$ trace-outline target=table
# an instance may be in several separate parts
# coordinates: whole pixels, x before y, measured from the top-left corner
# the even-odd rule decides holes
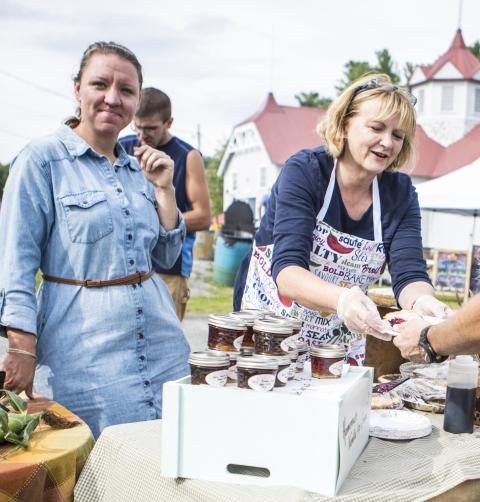
[[[83,423],[70,429],[53,429],[42,423],[31,436],[28,449],[12,452],[14,446],[3,442],[0,447],[0,502],[56,502],[73,500],[73,489],[80,472],[94,444],[94,439],[87,425]],[[40,396],[35,396],[36,400],[28,402],[28,412],[33,413],[48,409],[68,419],[79,420],[73,413],[59,404]]]
[[[466,481],[480,479],[480,428],[476,428],[473,434],[452,435],[442,430],[443,415],[426,414],[432,421],[433,431],[430,436],[411,441],[388,441],[372,438],[337,495],[334,499],[291,487],[258,487],[247,485],[226,484],[187,479],[175,479],[162,477],[160,460],[161,442],[161,420],[107,427],[102,433],[83,470],[75,489],[75,502],[110,502],[179,501],[194,502],[317,502],[330,500],[366,502],[379,501],[412,501],[427,500],[440,495],[436,501],[468,500],[473,501],[480,500],[480,481]]]

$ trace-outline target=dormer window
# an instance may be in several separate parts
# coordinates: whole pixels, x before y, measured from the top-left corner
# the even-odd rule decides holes
[[[443,85],[441,91],[441,111],[446,112],[453,111],[454,105],[454,89],[453,85]]]
[[[475,88],[474,108],[474,112],[476,113],[480,113],[480,87],[476,87],[478,88]]]

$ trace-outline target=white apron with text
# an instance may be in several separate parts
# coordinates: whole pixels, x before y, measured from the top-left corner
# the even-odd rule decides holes
[[[360,238],[337,230],[325,223],[324,219],[331,201],[335,185],[336,165],[332,171],[322,208],[317,216],[316,226],[312,236],[312,249],[310,255],[309,270],[327,282],[343,287],[359,286],[366,293],[370,285],[377,281],[383,272],[386,259],[382,237],[380,197],[377,178],[374,179],[372,186],[374,241]],[[277,287],[271,276],[271,262],[273,251],[273,244],[265,246],[254,245],[250,262],[241,308],[252,308],[268,310],[284,317],[293,317],[304,321],[299,337],[312,345],[341,344],[346,347],[348,363],[362,365],[365,357],[365,335],[349,332],[337,315],[329,312],[316,311],[302,306],[279,294]]]

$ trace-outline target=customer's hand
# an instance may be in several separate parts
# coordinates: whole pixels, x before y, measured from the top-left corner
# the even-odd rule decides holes
[[[393,338],[393,342],[400,350],[401,356],[414,362],[425,362],[420,356],[418,345],[421,330],[430,324],[425,321],[418,319],[399,324],[395,326],[395,331],[400,332],[397,336]]]
[[[173,178],[174,162],[167,154],[161,151],[147,145],[143,145],[134,149],[134,154],[137,158],[142,169],[145,175],[154,186],[158,190],[173,189]]]
[[[417,298],[413,304],[413,310],[422,317],[429,316],[431,317],[442,318],[442,319],[448,317],[453,314],[452,309],[445,304],[441,302],[431,295],[425,294]]]
[[[339,317],[350,331],[357,333],[368,333],[380,339],[387,341],[391,340],[391,336],[383,333],[385,326],[381,319],[376,306],[373,301],[364,294],[358,286],[343,290],[339,298],[337,305],[337,313]]]

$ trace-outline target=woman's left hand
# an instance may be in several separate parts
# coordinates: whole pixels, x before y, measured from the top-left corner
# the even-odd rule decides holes
[[[418,297],[415,301],[412,308],[418,314],[422,317],[429,316],[431,317],[442,318],[442,319],[448,317],[453,314],[452,309],[445,304],[441,302],[431,295],[426,294]]]
[[[173,178],[174,162],[167,154],[161,151],[147,145],[143,145],[134,149],[134,153],[137,158],[144,173],[148,180],[154,185],[155,189],[160,190],[170,189],[173,188]]]

